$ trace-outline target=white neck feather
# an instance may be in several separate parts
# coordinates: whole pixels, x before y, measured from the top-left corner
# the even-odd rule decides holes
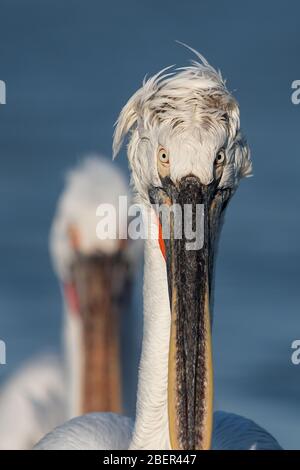
[[[145,240],[145,249],[144,284],[143,292],[144,304],[144,325],[143,344],[140,365],[135,428],[130,449],[170,449],[168,423],[167,398],[168,374],[168,361],[170,330],[170,311],[167,280],[166,264],[159,247],[158,240]],[[156,226],[156,216],[152,214],[153,221]]]
[[[65,301],[64,330],[65,365],[66,369],[67,383],[67,396],[66,396],[68,415],[68,420],[79,415],[81,410],[82,394],[82,388],[83,356],[82,333],[82,328],[81,321],[78,314],[68,311],[67,303]]]

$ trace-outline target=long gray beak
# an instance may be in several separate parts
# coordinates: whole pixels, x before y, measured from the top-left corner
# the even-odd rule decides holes
[[[211,317],[210,308],[215,250],[224,210],[231,192],[218,191],[215,184],[205,186],[200,183],[199,179],[192,175],[184,178],[176,185],[168,178],[163,179],[161,188],[151,188],[149,194],[160,219],[165,247],[171,318],[168,376],[168,396],[169,432],[172,449],[186,450],[209,449],[211,444],[213,407],[213,378],[211,336]],[[169,211],[169,217],[158,208],[162,206],[175,209]],[[194,234],[194,240],[190,240],[190,234]]]

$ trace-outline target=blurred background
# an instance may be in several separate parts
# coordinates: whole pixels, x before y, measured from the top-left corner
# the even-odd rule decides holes
[[[0,0],[0,77],[7,85],[7,104],[0,107],[0,336],[7,344],[7,365],[0,367],[0,383],[30,357],[43,351],[60,349],[61,300],[58,285],[52,270],[48,252],[48,234],[58,196],[63,186],[65,171],[71,167],[87,152],[96,151],[111,156],[113,125],[122,106],[141,84],[143,77],[171,64],[184,65],[193,57],[191,53],[175,43],[176,38],[201,51],[228,79],[227,84],[240,102],[242,126],[251,147],[254,164],[254,178],[243,181],[228,210],[218,257],[214,322],[214,347],[216,408],[237,412],[251,418],[269,430],[285,448],[300,448],[300,367],[291,363],[291,342],[300,338],[299,239],[299,137],[300,107],[291,103],[291,82],[300,78],[299,56],[300,46],[299,26],[300,4],[296,0],[264,2],[255,0],[251,2],[200,0],[103,1],[91,0]],[[141,328],[141,281],[135,292],[136,323]],[[128,174],[125,150],[116,162]]]

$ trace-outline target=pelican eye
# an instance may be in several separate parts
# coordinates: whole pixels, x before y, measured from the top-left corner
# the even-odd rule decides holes
[[[166,150],[164,148],[160,148],[158,153],[158,157],[160,162],[165,165],[168,165],[169,163],[169,157]]]
[[[225,161],[225,154],[224,150],[220,150],[216,156],[215,161],[214,160],[215,165],[220,165],[224,163]]]

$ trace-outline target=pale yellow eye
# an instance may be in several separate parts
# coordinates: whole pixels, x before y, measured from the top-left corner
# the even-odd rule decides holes
[[[159,160],[162,164],[167,165],[169,164],[169,157],[167,152],[164,148],[160,148],[158,154],[158,158]]]
[[[222,151],[219,151],[215,159],[215,165],[220,165],[224,163],[225,161],[225,154],[224,150],[220,150]]]

